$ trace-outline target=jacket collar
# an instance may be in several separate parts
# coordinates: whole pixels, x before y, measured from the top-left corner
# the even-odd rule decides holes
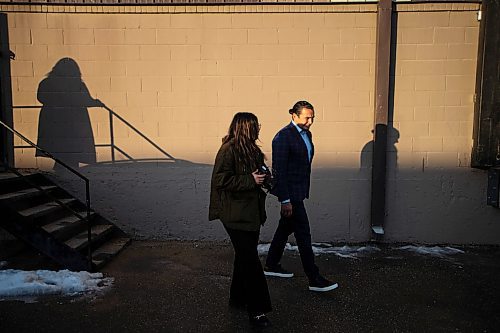
[[[299,135],[299,138],[302,133],[302,132],[306,132],[309,138],[311,138],[311,132],[307,130],[305,130],[301,128],[292,120],[288,126],[287,127],[291,129],[295,129]]]
[[[307,151],[307,148],[305,143],[304,143],[300,133],[297,129],[298,126],[292,121],[291,121],[286,127],[284,127],[293,133],[292,135],[303,144],[304,149]],[[315,152],[314,145],[312,139],[312,135],[310,131],[307,131],[307,134],[310,140],[311,145],[312,147],[312,151],[311,160],[312,162],[312,158],[314,155],[314,150]],[[305,130],[300,129],[303,131]]]
[[[305,130],[301,128],[292,120],[291,122],[291,126],[292,124],[297,130],[299,134],[303,134],[301,133],[305,131]]]

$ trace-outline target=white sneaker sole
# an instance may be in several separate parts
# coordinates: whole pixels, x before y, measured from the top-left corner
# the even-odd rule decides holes
[[[295,275],[292,273],[287,273],[289,274],[282,273],[270,272],[264,271],[264,273],[266,276],[270,276],[286,278],[291,278]]]
[[[329,286],[321,288],[322,287],[313,287],[309,286],[309,290],[312,291],[320,292],[324,292],[336,289],[337,287],[338,289],[338,284],[336,283]]]

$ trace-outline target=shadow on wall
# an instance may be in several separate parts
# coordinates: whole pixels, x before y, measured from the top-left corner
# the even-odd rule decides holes
[[[77,62],[70,58],[62,58],[56,63],[47,77],[40,82],[37,94],[37,98],[43,105],[39,115],[38,134],[38,147],[50,153],[73,168],[97,164],[96,147],[103,148],[109,148],[109,161],[101,161],[100,164],[113,164],[117,163],[162,161],[167,162],[184,162],[184,166],[190,162],[176,159],[160,147],[130,123],[99,100],[93,98],[84,82]],[[160,154],[161,158],[150,158],[134,159],[126,148],[117,146],[115,142],[115,126],[116,122],[127,128],[131,133],[135,133],[140,139],[144,140]],[[99,107],[108,111],[110,144],[95,144],[88,108]],[[36,157],[46,157],[42,151],[36,150]],[[120,159],[117,159],[116,154],[120,154]],[[57,164],[53,167],[59,171]]]
[[[400,134],[398,130],[391,126],[388,126],[387,143],[387,169],[393,171],[397,170],[398,166],[397,151],[396,144],[399,142]],[[375,141],[371,140],[364,145],[361,152],[360,159],[360,170],[366,170],[371,171],[372,166],[373,148],[374,142]]]
[[[82,80],[79,66],[72,58],[63,58],[56,63],[46,78],[41,81],[38,87],[37,98],[43,105],[39,117],[37,145],[55,156],[72,167],[78,168],[80,163],[91,164],[96,163],[96,151],[92,128],[87,108],[101,106],[100,100],[92,98],[85,84]],[[42,151],[36,150],[36,156],[45,156]]]
[[[356,242],[369,240],[371,236],[371,218],[370,211],[372,195],[371,191],[372,183],[372,159],[374,142],[371,140],[363,146],[359,155],[359,167],[349,167],[332,165],[314,169],[312,177],[311,197],[307,204],[310,219],[315,241],[337,240]],[[396,178],[396,173],[399,173],[397,151],[396,145],[399,140],[399,131],[389,125],[387,143],[387,184],[387,195],[389,196],[394,187],[394,182],[389,181]]]
[[[175,158],[159,146],[130,123],[99,100],[92,97],[82,78],[82,74],[76,61],[70,58],[63,58],[58,61],[47,75],[39,84],[37,98],[43,105],[39,117],[37,145],[71,167],[77,169],[90,179],[93,208],[107,218],[113,221],[136,238],[168,237],[168,235],[197,234],[200,238],[223,234],[222,226],[214,223],[206,225],[209,182],[212,166],[201,164]],[[124,127],[139,141],[144,140],[153,157],[135,159],[126,146],[118,146],[115,140],[115,130],[117,126]],[[106,110],[109,124],[109,143],[96,145],[88,109],[96,107]],[[82,200],[85,193],[81,181],[56,163],[51,179]],[[106,160],[97,162],[96,148],[109,149]],[[46,157],[42,151],[36,151],[36,156]],[[197,216],[195,222],[186,215]]]

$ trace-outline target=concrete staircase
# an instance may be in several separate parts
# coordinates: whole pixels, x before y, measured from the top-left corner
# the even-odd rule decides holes
[[[0,227],[12,234],[67,269],[78,271],[82,270],[95,271],[103,266],[130,242],[129,238],[116,226],[92,210],[90,216],[91,224],[91,243],[88,239],[87,210],[85,205],[40,173],[26,175],[22,177],[12,173],[3,172],[0,177]],[[89,245],[91,250],[91,261],[88,261]]]

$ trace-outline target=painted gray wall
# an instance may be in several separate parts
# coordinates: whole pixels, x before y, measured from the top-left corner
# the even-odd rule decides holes
[[[95,210],[116,224],[136,239],[175,239],[218,240],[227,238],[220,221],[209,222],[207,218],[208,212],[210,177],[213,166],[182,161],[169,162],[134,162],[111,164],[98,164],[81,168],[84,174],[91,179],[92,203]],[[439,169],[393,169],[388,171],[386,234],[383,241],[392,242],[443,243],[462,244],[500,244],[500,210],[486,206],[487,173],[483,171],[469,168]],[[328,168],[314,168],[312,176],[312,194],[306,205],[310,219],[313,242],[365,242],[371,238],[370,219],[370,169]],[[268,220],[261,233],[261,241],[270,242],[279,217],[279,206],[275,197],[269,195],[267,202]],[[83,184],[71,175],[58,170],[50,174],[53,179],[83,199]]]

